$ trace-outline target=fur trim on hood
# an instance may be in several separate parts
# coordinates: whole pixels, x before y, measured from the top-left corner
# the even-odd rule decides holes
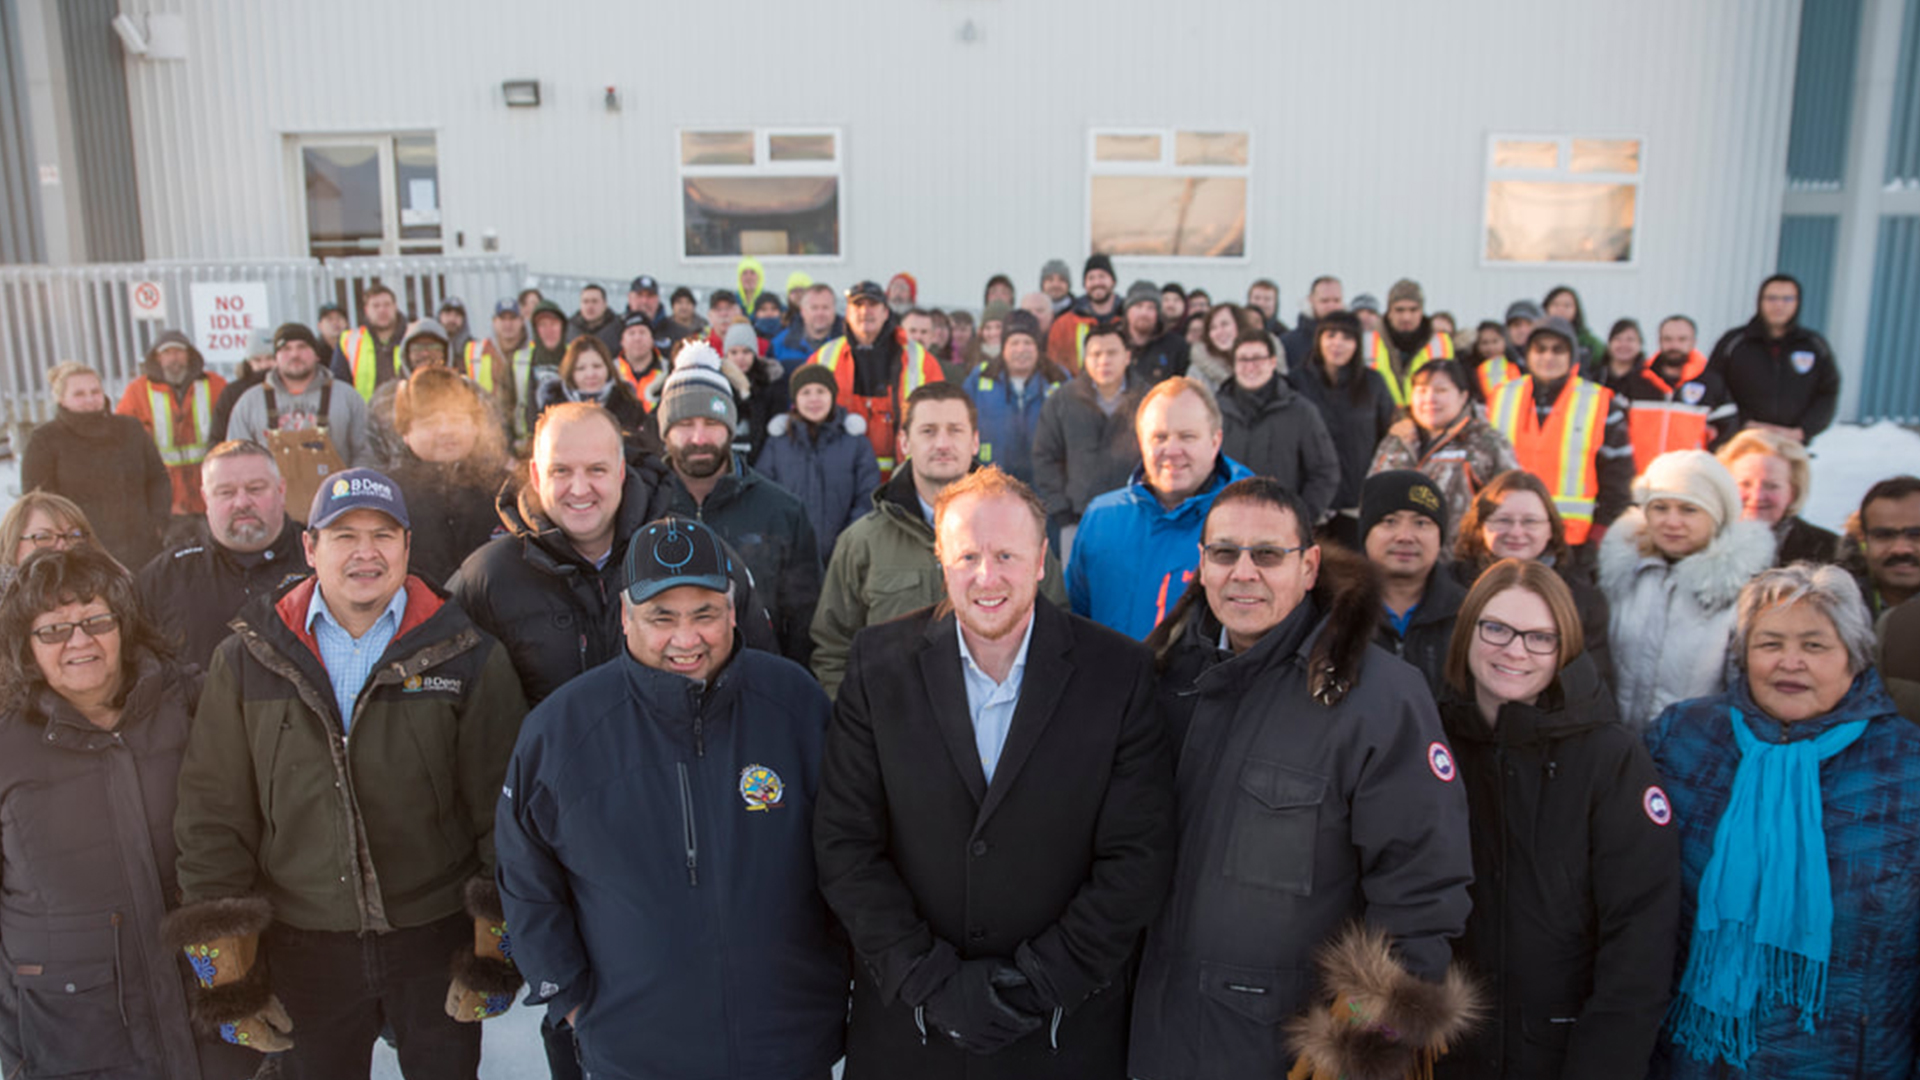
[[[1770,527],[1761,522],[1740,520],[1725,526],[1711,539],[1707,547],[1672,564],[1676,588],[1690,595],[1703,611],[1723,610],[1734,602],[1747,582],[1774,562],[1777,541]],[[1600,588],[1610,599],[1622,595],[1646,557],[1639,552],[1639,541],[1645,529],[1644,513],[1640,507],[1631,507],[1613,523],[1602,542],[1598,558]]]
[[[1355,923],[1322,948],[1319,958],[1327,1000],[1287,1025],[1290,1043],[1314,1076],[1339,1076],[1349,1080],[1395,1080],[1429,1075],[1434,1059],[1463,1038],[1485,1014],[1485,1003],[1477,987],[1459,964],[1450,968],[1444,980],[1433,984],[1406,971],[1394,956],[1386,934]],[[1298,1064],[1292,1075],[1307,1075]]]
[[[863,416],[846,411],[843,407],[835,405],[835,411],[840,414],[837,423],[847,434],[857,437],[864,436],[869,428]],[[767,434],[771,439],[781,437],[794,428],[796,413],[790,411],[777,416],[768,421]],[[830,417],[826,423],[835,423],[834,418]]]
[[[143,359],[142,374],[153,383],[166,382],[158,358],[159,351],[165,346],[180,346],[186,349],[188,357],[188,371],[186,382],[190,383],[205,373],[205,359],[184,332],[169,329],[159,334]]]

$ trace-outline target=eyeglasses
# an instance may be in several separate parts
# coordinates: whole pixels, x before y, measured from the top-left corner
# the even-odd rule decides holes
[[[22,539],[37,549],[43,549],[62,541],[72,544],[84,542],[89,538],[89,534],[85,529],[75,528],[64,532],[50,532],[44,531],[25,534]]]
[[[92,616],[77,622],[63,622],[35,628],[30,632],[42,643],[48,645],[64,645],[72,640],[73,632],[77,629],[83,630],[92,638],[98,638],[118,630],[118,616],[110,612]]]
[[[1882,527],[1874,527],[1866,530],[1867,538],[1876,542],[1886,543],[1901,539],[1914,543],[1920,543],[1920,526],[1909,526],[1904,528]]]
[[[1254,566],[1259,569],[1273,569],[1282,565],[1289,554],[1306,550],[1310,545],[1305,544],[1292,548],[1267,545],[1244,546],[1220,543],[1203,545],[1204,558],[1212,565],[1223,568],[1237,566],[1243,553],[1250,555]]]
[[[1537,655],[1552,655],[1558,652],[1560,639],[1557,633],[1546,631],[1532,631],[1522,632],[1499,621],[1483,619],[1477,622],[1478,637],[1484,642],[1497,648],[1506,647],[1518,634],[1526,652]]]
[[[1485,528],[1496,533],[1502,533],[1517,530],[1532,531],[1549,526],[1549,519],[1535,516],[1517,517],[1502,517],[1497,516],[1489,518],[1483,523]]]

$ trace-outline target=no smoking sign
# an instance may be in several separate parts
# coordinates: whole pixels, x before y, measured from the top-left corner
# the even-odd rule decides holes
[[[166,316],[166,300],[164,290],[160,283],[153,281],[138,281],[131,284],[129,295],[132,314],[136,320],[164,320]]]

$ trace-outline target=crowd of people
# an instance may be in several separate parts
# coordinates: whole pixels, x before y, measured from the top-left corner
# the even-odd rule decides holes
[[[1475,324],[1429,309],[1419,282],[1348,298],[1341,280],[1316,278],[1290,327],[1268,279],[1235,304],[1172,283],[1119,285],[1110,259],[1092,255],[1079,278],[1052,259],[1031,293],[995,274],[974,311],[921,308],[911,274],[836,290],[795,273],[777,293],[755,259],[705,301],[637,276],[621,314],[590,284],[572,314],[533,289],[498,301],[480,328],[457,297],[411,319],[384,286],[258,337],[227,380],[179,333],[161,333],[114,409],[98,372],[67,362],[49,373],[57,416],[32,434],[0,550],[0,1076],[200,1079],[364,1077],[383,1037],[409,1080],[476,1077],[483,1025],[525,994],[554,1080],[582,1077],[874,1077],[1905,1077],[1920,1067],[1920,477],[1893,474],[1871,487],[1840,536],[1805,520],[1812,442],[1833,422],[1840,375],[1785,275],[1761,283],[1754,317],[1703,352],[1687,315],[1595,335],[1571,287]]]

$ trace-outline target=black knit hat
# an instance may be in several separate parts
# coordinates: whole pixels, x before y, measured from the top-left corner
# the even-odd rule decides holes
[[[1017,334],[1027,335],[1037,344],[1043,342],[1039,322],[1035,315],[1023,309],[1017,309],[1008,313],[1003,323],[1002,342]]]
[[[794,370],[789,379],[789,388],[791,396],[797,399],[799,392],[808,385],[822,385],[837,398],[838,386],[836,375],[832,369],[823,364],[802,364]]]
[[[273,332],[272,347],[275,352],[287,344],[293,342],[301,342],[318,351],[318,342],[312,331],[303,324],[289,322],[281,325]]]
[[[1330,331],[1342,333],[1353,339],[1357,343],[1362,339],[1362,330],[1357,316],[1347,310],[1336,310],[1318,318],[1314,330],[1315,341],[1321,335]]]
[[[1362,543],[1375,525],[1391,514],[1405,509],[1430,517],[1444,534],[1447,520],[1446,504],[1438,486],[1423,473],[1413,470],[1390,470],[1368,477],[1363,483],[1359,513],[1359,533]]]
[[[1088,274],[1096,270],[1103,270],[1111,277],[1116,277],[1111,257],[1103,253],[1096,253],[1088,257],[1084,264],[1082,278],[1083,282]]]

